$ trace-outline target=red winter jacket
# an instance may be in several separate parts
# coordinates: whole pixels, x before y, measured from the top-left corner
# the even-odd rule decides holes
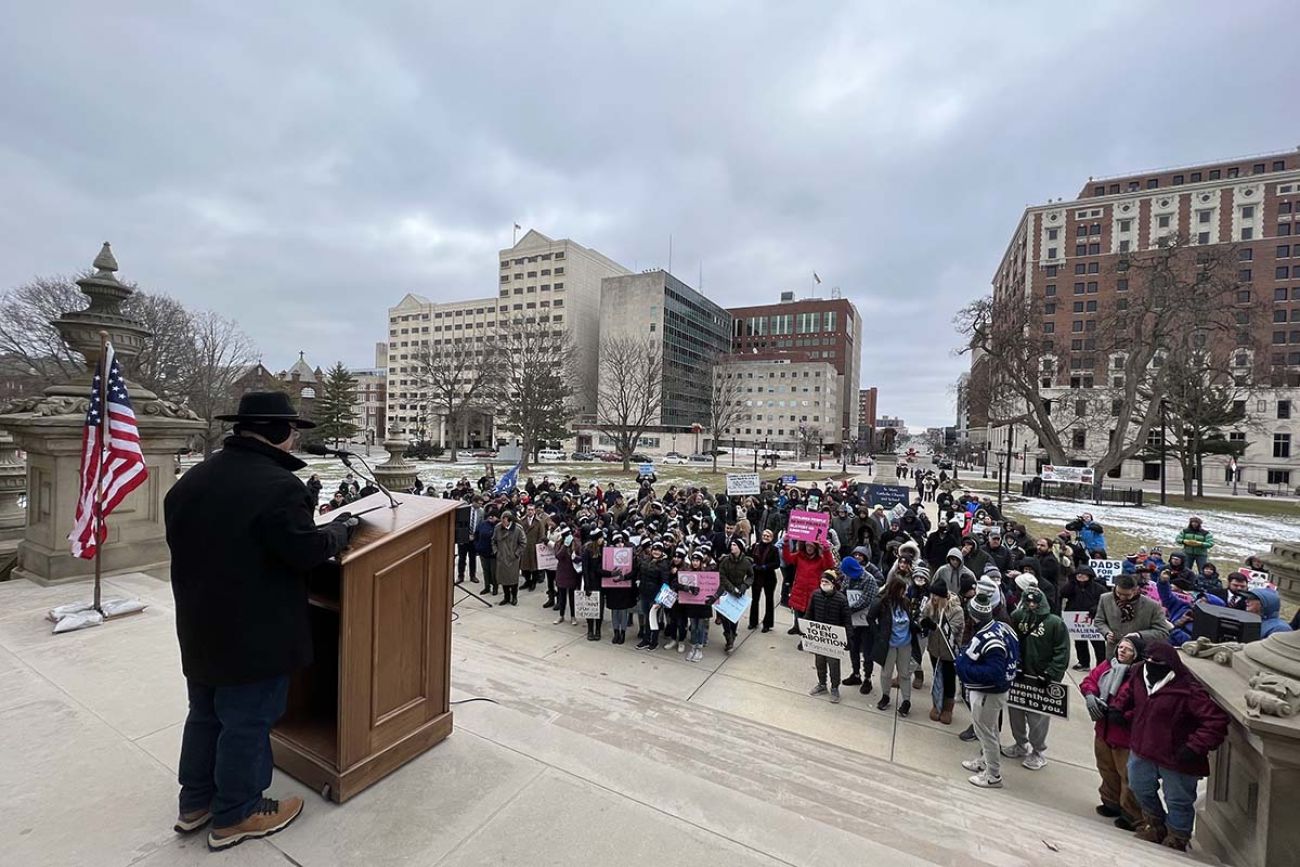
[[[1110,721],[1104,715],[1103,718],[1095,723],[1095,735],[1113,749],[1128,749],[1130,745],[1131,731],[1127,722]],[[1099,683],[1101,676],[1110,670],[1111,666],[1110,660],[1105,660],[1095,667],[1080,684],[1080,691],[1084,696],[1100,694]],[[1136,667],[1132,667],[1120,688],[1121,693],[1132,680]],[[1111,700],[1118,700],[1118,692]]]
[[[836,564],[834,558],[826,546],[818,546],[819,554],[811,556],[803,550],[803,543],[800,541],[798,550],[792,553],[787,546],[782,546],[782,558],[784,563],[795,565],[795,576],[789,598],[790,609],[801,615],[806,611],[813,592],[819,590],[821,574],[825,571],[834,569]]]
[[[1123,712],[1131,727],[1130,746],[1131,752],[1160,766],[1202,778],[1209,775],[1208,753],[1218,747],[1226,737],[1229,718],[1185,666],[1177,651],[1166,642],[1152,642],[1147,649],[1147,659],[1169,666],[1174,674],[1173,679],[1151,694],[1145,678],[1146,661],[1137,665],[1117,696],[1111,708]],[[1182,755],[1186,747],[1194,756]]]

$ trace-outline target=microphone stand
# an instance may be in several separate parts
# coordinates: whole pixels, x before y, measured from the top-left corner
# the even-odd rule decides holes
[[[389,500],[390,508],[395,509],[399,507],[400,503],[396,501],[391,492],[374,477],[374,471],[361,455],[338,454],[337,456],[346,467],[361,474],[351,463],[350,457],[356,457],[371,474],[369,478],[363,475],[362,479],[376,486]]]

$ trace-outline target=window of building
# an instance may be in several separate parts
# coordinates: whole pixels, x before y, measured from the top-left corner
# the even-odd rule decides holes
[[[1079,262],[1075,264],[1074,273],[1077,275],[1082,275],[1087,273],[1087,267],[1086,263]]]
[[[1054,333],[1054,322],[1044,322],[1042,326],[1042,331],[1046,334],[1050,334]]]
[[[1190,182],[1195,183],[1202,181],[1202,172],[1193,172],[1190,176]]]
[[[1076,237],[1080,238],[1084,238],[1088,235],[1088,230],[1087,225],[1081,224],[1076,227]]]
[[[1085,244],[1078,244],[1075,248],[1075,256],[1081,256],[1086,255],[1087,245]]]
[[[1240,170],[1239,167],[1232,167],[1227,169],[1226,177],[1230,179],[1238,178]],[[1214,172],[1211,173],[1213,179]]]
[[[1238,290],[1236,294],[1236,299],[1238,303],[1250,303],[1252,294],[1250,289],[1245,289],[1243,290]]]
[[[1285,170],[1285,162],[1282,160],[1277,160],[1272,163],[1272,171],[1281,171]]]
[[[1291,247],[1290,245],[1279,245],[1276,249],[1276,258],[1290,258]]]
[[[1252,166],[1252,174],[1259,174],[1263,173],[1266,169],[1266,163],[1257,163]]]
[[[1210,232],[1199,232],[1197,236],[1197,243],[1203,245],[1210,244]]]
[[[1212,212],[1208,210],[1198,211],[1198,224],[1209,224],[1211,221]]]
[[[1079,333],[1084,330],[1084,322],[1079,320],[1074,320],[1071,327],[1072,332]]]
[[[1088,281],[1086,292],[1089,294],[1096,294],[1098,291],[1098,282],[1094,281]]]
[[[1291,433],[1275,433],[1273,439],[1273,458],[1289,458],[1291,454]]]
[[[1084,312],[1084,301],[1077,301],[1073,303],[1073,312],[1080,313]]]
[[[1182,185],[1184,182],[1184,175],[1175,175],[1172,180],[1172,185]]]
[[[1090,243],[1088,246],[1088,255],[1096,255],[1100,254],[1100,243]]]
[[[1158,188],[1159,182],[1157,178],[1152,178],[1147,180],[1146,185],[1147,190]]]
[[[1129,282],[1127,278],[1116,280],[1116,291],[1127,291],[1129,288]]]
[[[1209,170],[1208,177],[1209,180],[1217,180],[1221,178],[1221,170],[1217,169]]]
[[[1254,215],[1254,206],[1243,206],[1241,210],[1241,215],[1242,219],[1253,219]]]
[[[1243,283],[1251,282],[1252,278],[1252,269],[1246,268],[1248,269],[1239,269],[1238,274],[1238,282]]]
[[[1052,315],[1056,313],[1057,306],[1055,302],[1049,302],[1044,304],[1044,315]],[[1285,314],[1285,311],[1277,311],[1284,314]]]
[[[1290,486],[1290,479],[1291,475],[1289,470],[1279,470],[1271,469],[1267,471],[1267,484]]]
[[[1238,251],[1238,261],[1253,261],[1253,249],[1246,248]]]
[[[1277,403],[1277,419],[1291,419],[1291,400],[1279,400]]]
[[[1119,243],[1119,252],[1126,253],[1130,251],[1130,240],[1121,240]]]
[[[1159,228],[1169,228],[1170,224],[1170,215],[1160,215],[1157,219],[1157,224]]]
[[[1045,272],[1045,276],[1049,277],[1053,277],[1057,276],[1058,270],[1058,265],[1051,265],[1046,267]]]
[[[1278,309],[1273,311],[1273,323],[1285,323],[1287,320],[1287,311],[1284,309]]]
[[[1289,201],[1278,202],[1278,207],[1277,209],[1279,214],[1288,214],[1292,213],[1292,203]]]
[[[1092,274],[1098,274],[1099,272],[1100,264],[1097,262],[1092,262],[1088,264],[1087,273]]]
[[[1076,295],[1080,295],[1084,294],[1086,284],[1082,282],[1076,282],[1073,286],[1073,293]]]
[[[1276,234],[1278,236],[1290,236],[1292,233],[1292,226],[1288,223],[1281,223],[1277,225]]]
[[[1056,296],[1057,288],[1056,284],[1047,284],[1045,287],[1045,295],[1049,297]]]

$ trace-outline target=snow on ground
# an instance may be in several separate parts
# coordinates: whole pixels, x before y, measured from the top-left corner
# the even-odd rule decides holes
[[[1300,514],[1289,516],[1264,516],[1212,510],[1190,510],[1186,507],[1150,506],[1139,508],[1101,505],[1059,500],[1029,499],[1012,503],[1010,508],[1018,516],[1060,526],[1087,511],[1107,530],[1114,529],[1147,540],[1147,546],[1160,545],[1169,551],[1179,530],[1184,529],[1191,514],[1201,515],[1205,526],[1214,536],[1213,560],[1239,560],[1248,555],[1268,552],[1274,542],[1300,539]],[[1112,556],[1122,556],[1132,552],[1117,551]]]

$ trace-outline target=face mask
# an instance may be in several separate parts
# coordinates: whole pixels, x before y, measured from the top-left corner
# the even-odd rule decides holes
[[[1146,662],[1146,669],[1148,682],[1154,683],[1159,681],[1169,674],[1170,670],[1169,666],[1152,661]]]
[[[822,592],[828,595],[832,594],[834,591],[834,584],[824,583],[821,586]]]

